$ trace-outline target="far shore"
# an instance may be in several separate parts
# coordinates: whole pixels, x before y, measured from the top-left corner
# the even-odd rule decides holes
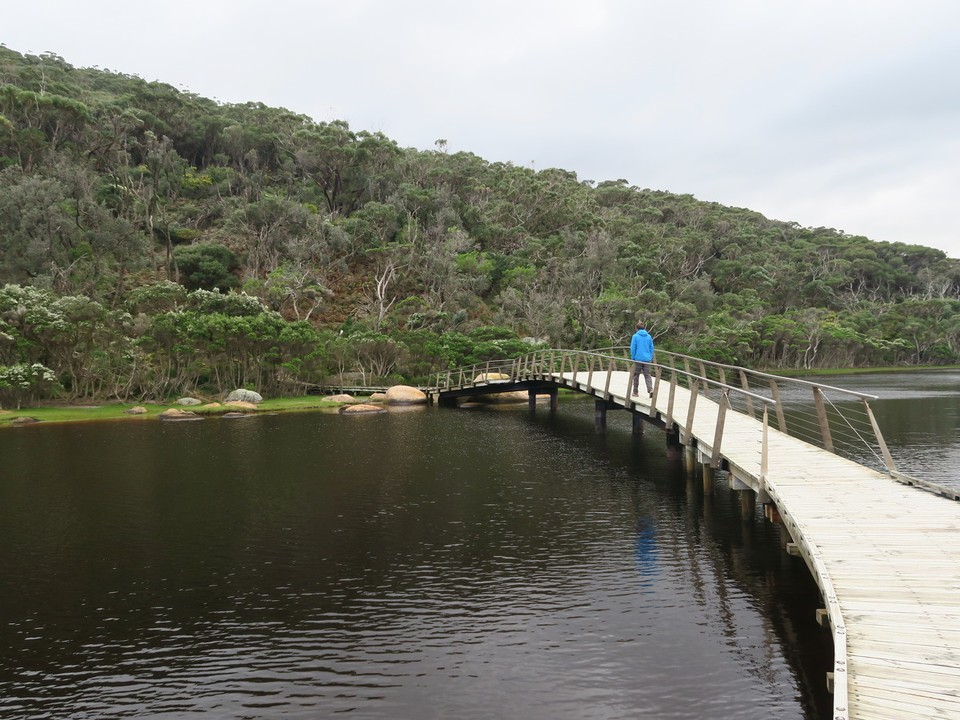
[[[778,369],[774,371],[769,370],[763,371],[772,374],[787,377],[825,376],[836,375],[896,373],[907,372],[927,372],[959,370],[960,365],[944,365],[942,366],[895,366],[848,368],[831,368],[810,370],[800,369]]]
[[[71,404],[55,401],[47,401],[41,404],[18,409],[10,408],[0,408],[0,429],[20,425],[14,421],[20,418],[29,418],[43,424],[85,421],[156,419],[163,411],[171,409],[185,410],[203,416],[215,416],[238,411],[234,408],[222,404],[218,407],[211,407],[213,400],[198,406],[183,406],[172,400],[168,403],[146,402],[107,402],[96,404],[89,400],[82,400]],[[265,399],[254,409],[245,411],[251,414],[322,411],[335,412],[347,402],[330,399],[322,395],[300,396]],[[855,374],[910,372],[953,371],[960,369],[958,365],[944,366],[907,366],[821,369],[815,370],[788,370],[780,369],[765,372],[786,377],[825,377]],[[140,406],[146,409],[146,414],[128,414],[129,409]],[[367,395],[356,395],[356,402],[370,401]]]

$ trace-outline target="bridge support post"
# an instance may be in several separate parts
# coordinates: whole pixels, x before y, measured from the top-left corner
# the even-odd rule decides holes
[[[698,500],[700,493],[697,480],[696,475],[692,468],[687,470],[685,466],[686,482],[685,490],[688,503],[694,503]]]
[[[668,449],[676,449],[680,447],[680,430],[678,426],[674,424],[666,429],[665,435],[666,443]]]
[[[779,530],[780,540],[780,544],[782,549],[786,550],[787,546],[793,542],[793,540],[788,528],[787,528],[785,524],[781,523],[778,526]]]
[[[535,414],[536,409],[536,405],[537,391],[532,389],[528,390],[528,407],[531,414]]]
[[[682,446],[680,440],[680,429],[678,425],[674,424],[666,429],[665,438],[666,436],[666,454],[668,458],[682,460]]]
[[[640,414],[635,412],[632,415],[632,435],[638,437],[642,437],[644,433],[644,423]]]
[[[756,507],[756,493],[751,489],[738,491],[740,495],[741,517],[744,522],[751,521],[755,515]]]
[[[550,412],[553,416],[559,409],[558,398],[558,390],[555,386],[549,389],[550,405]]]
[[[696,461],[696,449],[691,445],[685,445],[683,453],[683,466],[686,473],[690,474],[694,473]]]
[[[714,468],[707,463],[701,465],[702,470],[703,488],[705,494],[710,495],[713,493],[714,485]]]
[[[595,428],[597,432],[604,432],[606,429],[606,420],[607,404],[605,400],[597,399],[595,402]]]

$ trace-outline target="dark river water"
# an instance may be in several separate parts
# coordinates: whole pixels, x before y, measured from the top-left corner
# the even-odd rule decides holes
[[[960,490],[960,371],[927,371],[923,372],[888,374],[850,374],[827,380],[831,384],[878,396],[880,400],[870,402],[896,463],[897,469],[906,474]]]
[[[592,401],[564,397],[555,417],[543,405],[531,416],[524,405],[477,410],[425,408],[352,418],[331,413],[289,414],[173,424],[152,420],[25,427],[0,431],[0,718],[13,718],[410,718],[612,719],[617,718],[828,718],[830,698],[824,684],[831,661],[830,634],[814,623],[820,597],[802,562],[781,550],[779,531],[758,513],[743,518],[737,494],[727,489],[721,474],[713,497],[705,497],[654,428],[633,439],[627,413],[611,413],[604,436],[595,432]],[[924,389],[888,375],[881,382],[892,397],[874,404],[893,449],[915,442],[929,472],[934,454],[947,464],[957,455],[958,374],[919,375]],[[954,423],[948,433],[931,417],[931,403]],[[848,380],[835,378],[830,383],[883,394]],[[908,412],[921,398],[925,410]]]

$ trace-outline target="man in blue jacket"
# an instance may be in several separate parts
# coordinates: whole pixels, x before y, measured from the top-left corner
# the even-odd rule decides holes
[[[643,374],[648,394],[652,397],[653,384],[650,369],[650,364],[654,358],[654,344],[652,336],[645,330],[645,324],[642,320],[637,323],[637,329],[631,340],[630,353],[634,364],[631,371],[632,395],[638,395],[639,374]]]

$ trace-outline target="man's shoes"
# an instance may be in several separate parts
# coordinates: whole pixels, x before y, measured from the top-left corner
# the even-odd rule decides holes
[[[652,398],[653,396],[653,392],[651,391],[649,391],[649,397]]]

